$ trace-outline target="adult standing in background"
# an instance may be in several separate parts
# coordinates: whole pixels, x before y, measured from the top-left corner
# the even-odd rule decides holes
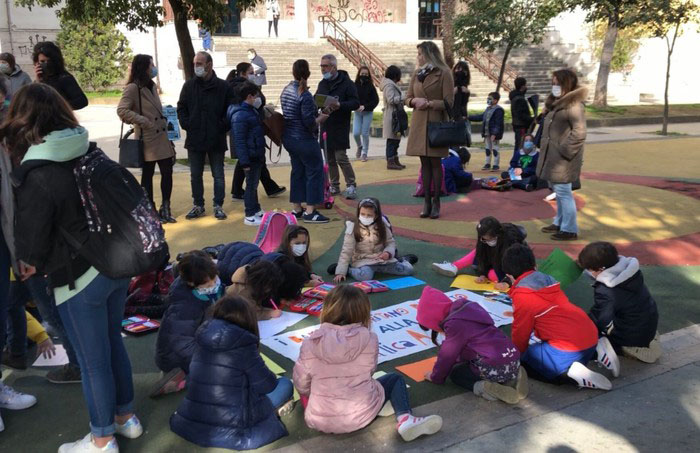
[[[57,45],[49,41],[37,43],[33,50],[32,58],[34,65],[35,74],[38,82],[48,84],[58,91],[61,95],[70,105],[73,110],[80,110],[88,105],[88,100],[74,77],[65,68],[64,60],[60,49]]]
[[[509,93],[509,98],[511,102],[511,113],[515,142],[514,152],[518,152],[522,146],[524,136],[529,132],[529,129],[533,122],[533,117],[530,110],[530,106],[525,96],[527,89],[527,80],[523,77],[517,77],[514,82],[515,89]]]
[[[398,150],[401,139],[401,133],[397,133],[393,128],[393,115],[395,110],[403,105],[405,97],[397,83],[401,80],[401,71],[399,67],[392,65],[386,69],[383,79],[380,84],[380,88],[383,93],[383,123],[382,136],[386,141],[386,151],[387,169],[392,170],[402,170],[406,167],[400,163],[398,155]]]
[[[358,71],[355,83],[360,103],[359,107],[354,113],[354,118],[353,135],[358,148],[357,149],[356,157],[361,158],[364,163],[368,160],[370,129],[373,117],[373,111],[377,106],[379,102],[378,94],[374,85],[367,66],[361,66]]]
[[[467,119],[468,115],[468,104],[470,96],[470,91],[468,88],[470,84],[470,71],[466,61],[458,61],[453,67],[454,91],[453,117],[457,120]]]
[[[172,215],[170,205],[173,182],[173,169],[175,154],[173,144],[168,140],[167,123],[156,87],[152,80],[158,73],[150,55],[138,54],[132,60],[130,74],[121,99],[117,108],[117,114],[123,122],[134,125],[136,135],[143,140],[144,161],[141,179],[141,184],[148,194],[151,203],[155,206],[153,190],[153,179],[156,163],[159,168],[161,176],[160,184],[162,199],[159,215],[163,223],[175,223],[176,219]]]
[[[253,79],[248,79],[255,83],[259,86],[267,85],[266,74],[267,67],[263,58],[257,54],[256,49],[250,48],[252,49],[248,49],[247,54],[249,61],[253,68]]]
[[[552,91],[545,102],[547,113],[545,118],[540,155],[537,168],[537,177],[549,182],[556,196],[557,210],[553,223],[541,230],[552,234],[551,239],[558,240],[576,240],[578,236],[577,213],[576,205],[572,190],[572,184],[580,178],[583,159],[584,144],[586,137],[586,124],[584,102],[588,94],[587,88],[578,85],[578,76],[571,69],[559,69],[552,74]]]
[[[268,38],[271,37],[271,30],[274,24],[274,29],[276,37],[278,37],[278,23],[280,15],[280,5],[278,0],[266,0],[266,18],[268,22]]]
[[[338,70],[336,57],[330,53],[322,57],[321,64],[322,79],[319,83],[316,95],[326,95],[333,99],[327,106],[325,110],[329,117],[322,125],[322,133],[327,134],[327,140],[320,138],[325,144],[331,184],[331,194],[340,194],[340,176],[338,167],[342,170],[346,184],[345,198],[350,199],[357,199],[355,174],[346,152],[350,147],[349,137],[351,112],[359,108],[360,104],[356,88],[346,71]]]
[[[185,146],[190,164],[193,207],[186,216],[187,219],[194,219],[205,215],[203,177],[205,159],[208,157],[214,184],[214,215],[219,220],[227,219],[222,207],[225,196],[224,158],[226,149],[226,134],[230,128],[230,124],[227,120],[226,113],[231,97],[229,84],[216,76],[211,55],[206,52],[198,52],[194,58],[194,77],[186,82],[183,86],[177,106],[178,119],[183,130],[187,131]]]
[[[290,156],[292,169],[290,177],[290,200],[293,205],[293,212],[296,217],[303,219],[305,223],[328,223],[329,219],[318,212],[316,208],[323,203],[323,188],[324,184],[323,163],[320,146],[314,134],[317,125],[328,119],[328,114],[319,114],[313,98],[308,89],[307,81],[310,74],[309,63],[305,60],[296,60],[293,65],[293,74],[294,80],[285,87],[281,95],[281,102],[285,123],[283,135],[283,144]],[[306,212],[301,204],[306,203]]]
[[[32,81],[29,75],[21,69],[19,65],[17,65],[13,54],[5,52],[0,54],[0,72],[7,77],[8,82],[8,97],[11,99],[20,88],[33,82]]]
[[[441,159],[448,156],[449,147],[430,147],[428,137],[428,123],[445,121],[447,117],[445,108],[452,108],[454,96],[454,84],[451,72],[445,62],[437,45],[431,41],[425,41],[418,45],[417,62],[417,68],[410,82],[405,104],[413,109],[407,147],[407,155],[420,157],[422,177],[425,189],[425,198],[423,210],[420,214],[421,218],[437,219],[440,214],[440,193],[443,174]]]

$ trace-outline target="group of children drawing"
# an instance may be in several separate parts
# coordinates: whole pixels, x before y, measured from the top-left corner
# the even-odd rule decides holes
[[[193,250],[178,262],[179,277],[171,287],[172,302],[164,317],[157,344],[157,364],[165,374],[154,394],[182,390],[185,381],[187,394],[170,421],[172,431],[201,446],[253,450],[288,434],[281,418],[293,408],[293,392],[296,387],[303,405],[307,426],[326,433],[348,433],[365,427],[377,417],[395,415],[398,434],[407,441],[440,431],[443,419],[438,415],[416,416],[412,411],[404,377],[393,372],[374,379],[378,356],[378,336],[370,329],[371,305],[367,295],[351,285],[337,285],[324,300],[320,327],[304,340],[291,379],[277,376],[267,368],[259,352],[258,321],[279,315],[279,304],[298,296],[302,286],[319,284],[323,279],[312,272],[309,256],[310,231],[300,225],[289,225],[277,252],[265,255],[243,243],[231,243],[220,251],[216,265],[208,254]],[[418,305],[417,321],[432,337],[439,350],[434,368],[424,377],[435,384],[442,384],[448,379],[484,398],[514,404],[528,396],[528,377],[556,384],[569,382],[583,388],[609,390],[612,386],[608,377],[585,366],[595,360],[615,378],[620,374],[619,353],[647,362],[657,361],[661,352],[657,335],[658,313],[635,258],[619,256],[614,246],[605,242],[591,243],[582,250],[577,261],[594,280],[594,304],[588,314],[570,302],[555,278],[537,271],[535,257],[525,241],[526,233],[523,228],[487,216],[477,224],[477,247],[455,263],[434,263],[434,270],[450,276],[469,266],[475,268],[479,281],[492,281],[513,299],[513,321],[511,337],[496,328],[490,316],[478,303],[462,298],[453,300],[437,289],[425,286]],[[414,268],[406,258],[398,258],[389,220],[382,214],[378,199],[368,198],[359,201],[355,220],[348,222],[338,263],[330,268],[338,284],[348,276],[361,280],[372,279],[375,273],[410,275]]]

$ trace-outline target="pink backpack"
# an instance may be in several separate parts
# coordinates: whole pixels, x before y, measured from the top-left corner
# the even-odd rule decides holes
[[[260,223],[254,242],[264,253],[269,253],[275,251],[280,245],[284,231],[287,225],[297,224],[297,220],[293,213],[284,211],[269,211],[264,214],[261,225]]]
[[[416,185],[416,190],[413,196],[416,197],[424,197],[425,190],[422,179],[422,171],[419,170],[419,174],[418,179]],[[449,195],[449,194],[446,188],[445,177],[445,170],[443,164],[443,175],[441,187],[441,196]]]

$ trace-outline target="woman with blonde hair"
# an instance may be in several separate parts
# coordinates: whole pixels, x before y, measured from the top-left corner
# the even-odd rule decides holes
[[[420,157],[422,177],[425,188],[425,201],[420,217],[425,218],[437,219],[440,214],[440,188],[443,175],[441,159],[447,156],[449,151],[448,147],[431,147],[428,138],[428,123],[433,122],[442,122],[448,117],[445,110],[452,107],[454,96],[454,86],[453,77],[450,69],[446,64],[436,44],[430,41],[425,41],[418,45],[417,62],[417,68],[410,82],[405,104],[413,109],[407,147],[407,155]]]

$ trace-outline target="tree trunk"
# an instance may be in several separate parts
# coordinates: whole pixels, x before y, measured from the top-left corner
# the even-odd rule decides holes
[[[506,47],[503,57],[500,69],[496,87],[495,91],[499,93],[503,80],[506,66],[510,51],[512,50],[512,45],[510,42]]]
[[[179,47],[186,80],[191,79],[194,75],[193,68],[194,50],[188,26],[188,7],[180,0],[168,0],[171,6],[174,14],[174,25]]]
[[[593,104],[599,107],[603,107],[607,106],[607,93],[608,81],[614,49],[618,33],[618,27],[616,22],[613,18],[609,18],[608,24],[604,40],[600,61],[595,90],[594,100]]]
[[[670,44],[667,36],[666,39],[668,53],[667,56],[667,64],[665,84],[664,100],[663,121],[661,135],[668,135],[669,100],[668,96],[670,76],[671,59],[679,29],[680,23],[677,23],[674,32],[673,39]]]
[[[449,67],[453,67],[455,62],[454,49],[453,20],[455,16],[455,0],[442,0],[441,5],[442,38],[444,57],[446,62]]]

